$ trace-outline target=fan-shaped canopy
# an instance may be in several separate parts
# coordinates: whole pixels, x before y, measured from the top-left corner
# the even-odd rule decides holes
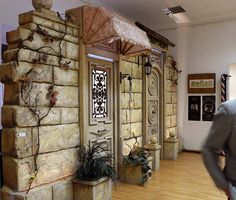
[[[150,50],[151,46],[148,38],[145,31],[143,31],[134,24],[125,18],[105,8],[101,7],[97,7],[83,6],[83,39],[84,43],[88,45],[97,43],[102,42],[108,42],[110,43],[116,41],[120,41],[119,47],[120,51],[123,55],[138,54],[144,53]]]

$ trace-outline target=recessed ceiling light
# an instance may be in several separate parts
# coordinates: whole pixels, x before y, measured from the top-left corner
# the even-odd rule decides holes
[[[183,8],[182,6],[175,6],[177,7],[163,8],[161,11],[163,12],[167,15],[181,13],[186,12]]]

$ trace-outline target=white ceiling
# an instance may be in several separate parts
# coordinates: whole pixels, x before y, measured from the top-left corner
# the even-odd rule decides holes
[[[142,23],[152,29],[156,31],[176,27],[177,25],[190,24],[203,23],[216,21],[228,19],[236,18],[236,0],[82,0],[89,3],[94,4],[102,5],[106,7],[111,8],[117,12],[126,16],[134,20]],[[178,14],[172,15],[172,18],[161,12],[161,9],[180,5],[187,11],[183,14]]]

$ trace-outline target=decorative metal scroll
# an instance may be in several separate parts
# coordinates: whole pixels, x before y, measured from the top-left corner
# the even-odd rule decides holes
[[[107,72],[103,70],[99,69],[92,69],[92,117],[95,118],[102,118],[107,117],[108,113],[108,103],[107,84]]]

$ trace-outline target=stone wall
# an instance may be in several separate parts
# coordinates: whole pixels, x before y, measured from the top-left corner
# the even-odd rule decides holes
[[[39,199],[48,200],[73,200],[73,189],[71,180],[77,168],[78,163],[77,150],[79,143],[79,82],[78,78],[79,62],[79,46],[78,27],[63,20],[55,12],[42,9],[42,11],[33,11],[19,15],[19,27],[14,31],[7,33],[8,50],[4,54],[4,64],[0,66],[0,81],[5,84],[4,105],[2,112],[2,119],[3,131],[2,138],[4,185],[1,194],[2,200],[11,199],[16,200],[25,199],[26,195],[28,200],[35,200]],[[25,194],[29,189],[29,194]]]
[[[170,78],[173,76],[174,72],[174,70],[171,65],[171,60],[167,59],[164,72],[165,82],[165,104],[166,102],[165,109],[165,122],[166,128],[165,139],[166,139],[172,136],[176,136],[177,134],[177,109],[176,111],[177,105],[177,84]]]
[[[164,144],[164,159],[169,159],[173,160],[177,159],[177,157],[179,150],[179,141],[177,137],[177,89],[176,74],[172,66],[172,59],[169,59],[169,57],[167,57],[164,72],[164,79],[165,77],[164,83],[165,81],[164,87],[165,93],[164,91],[165,99],[165,115],[164,113],[165,120],[165,125]]]
[[[138,57],[132,57],[128,58],[125,58],[121,61],[120,70],[123,74],[129,74],[132,78],[132,90],[130,90],[130,81],[126,78],[122,80],[121,87],[121,95],[120,99],[121,103],[121,136],[123,140],[123,147],[122,151],[124,155],[128,154],[130,150],[129,146],[132,147],[135,142],[134,135],[138,137],[139,145],[142,146],[142,119],[143,121],[142,114],[142,66],[138,64]]]

